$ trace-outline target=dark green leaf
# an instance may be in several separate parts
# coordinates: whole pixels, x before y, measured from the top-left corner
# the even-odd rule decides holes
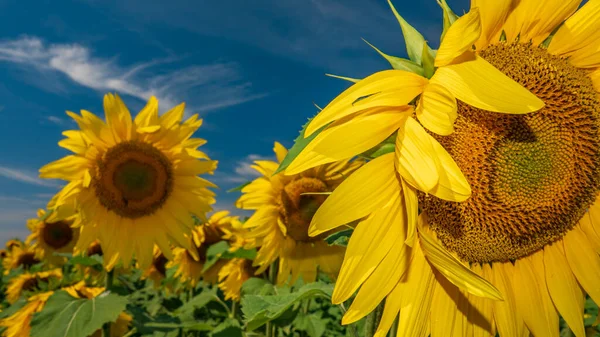
[[[204,272],[214,265],[218,261],[222,254],[228,251],[230,247],[227,241],[221,241],[212,245],[208,248],[206,253],[207,259],[202,271]]]
[[[234,319],[228,319],[219,325],[210,333],[209,337],[243,337],[242,329],[238,321]]]
[[[100,266],[103,264],[103,260],[101,256],[97,255],[87,256],[79,255],[71,258],[68,263],[72,265],[93,266]]]
[[[118,295],[106,292],[92,299],[80,299],[72,297],[66,292],[61,290],[56,292],[51,296],[41,312],[34,314],[31,323],[31,337],[76,337],[89,336],[97,330],[101,328],[104,323],[116,321],[117,317],[125,308],[127,303],[127,299]]]
[[[327,127],[327,125],[320,128],[313,133],[308,137],[304,139],[306,128],[312,119],[311,117],[303,126],[300,132],[300,135],[296,138],[293,146],[289,150],[286,156],[277,169],[273,174],[277,174],[285,170],[300,153],[311,141]]]
[[[275,287],[271,283],[264,279],[255,277],[252,277],[244,282],[242,285],[241,292],[242,295],[270,295],[275,294]]]
[[[407,52],[411,60],[418,65],[422,65],[422,58],[423,44],[425,41],[424,37],[401,16],[397,11],[390,0],[388,2],[401,27],[405,41]]]
[[[252,260],[256,257],[256,249],[248,249],[240,248],[233,252],[229,251],[224,252],[221,256],[221,258],[226,259],[242,258]]]
[[[333,234],[330,235],[324,240],[330,245],[347,246],[348,242],[353,231],[352,227],[348,229],[342,230]]]
[[[393,69],[407,71],[415,73],[419,75],[423,76],[425,70],[420,65],[410,60],[405,59],[389,55],[384,53],[373,45],[364,39],[362,40],[370,46],[389,62]]]
[[[251,181],[249,181],[231,189],[227,190],[227,193],[235,192],[236,191],[240,191],[245,187],[251,183]]]
[[[193,315],[195,310],[201,308],[205,306],[210,302],[217,299],[216,288],[210,290],[206,290],[201,293],[193,298],[178,309],[177,308],[176,313],[182,320],[193,319]]]
[[[319,296],[323,297],[330,298],[334,285],[317,282],[302,286],[298,291],[282,295],[269,295],[265,296],[259,295],[247,295],[242,298],[241,303],[241,307],[248,330],[252,331],[268,322],[277,318],[283,314],[291,307],[295,304],[305,299]]]
[[[299,315],[295,320],[294,325],[297,330],[304,331],[308,334],[309,337],[322,337],[325,332],[327,325],[327,320],[322,318],[320,313],[314,313],[309,315],[303,314]]]

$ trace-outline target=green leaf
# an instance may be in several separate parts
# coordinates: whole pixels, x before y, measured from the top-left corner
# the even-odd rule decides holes
[[[325,240],[329,245],[347,246],[353,230],[354,229],[350,228],[335,233],[328,236]]]
[[[206,253],[207,259],[202,271],[203,272],[207,271],[211,267],[218,261],[222,254],[228,251],[230,247],[227,241],[221,241],[212,245],[208,248]]]
[[[289,150],[287,154],[273,175],[277,174],[285,170],[300,153],[313,139],[325,129],[328,125],[323,126],[317,130],[307,138],[304,138],[306,128],[312,119],[311,117],[303,126],[300,132],[300,135],[296,138],[293,146]]]
[[[243,337],[242,329],[238,321],[234,319],[227,319],[216,327],[214,329],[209,336],[212,337]]]
[[[225,192],[229,193],[237,191],[241,191],[241,190],[252,182],[253,181],[248,181],[238,186],[228,190]]]
[[[393,69],[407,71],[415,73],[422,76],[424,75],[424,69],[418,64],[412,61],[405,59],[389,55],[384,53],[366,40],[364,38],[363,41],[373,48],[376,51],[389,62]]]
[[[447,3],[446,0],[437,0],[438,5],[442,8],[443,12],[443,31],[441,35],[440,41],[442,41],[447,31],[450,27],[458,18],[458,17],[452,10]]]
[[[340,76],[326,73],[325,75],[330,77],[345,80],[354,83],[356,83],[360,81],[360,79],[358,79],[347,77]],[[319,106],[315,105],[319,110],[322,110]]]
[[[397,11],[390,0],[387,0],[389,4],[401,27],[405,41],[407,52],[411,60],[418,65],[422,65],[422,58],[423,44],[425,41],[424,37],[401,16]]]
[[[283,295],[270,295],[266,296],[256,295],[247,295],[242,298],[241,303],[241,308],[249,331],[254,330],[270,321],[274,320],[285,313],[289,308],[305,299],[315,297],[325,297],[330,299],[333,289],[333,285],[319,282],[303,285],[299,290],[294,292]]]
[[[270,295],[275,294],[275,287],[268,281],[261,278],[253,277],[243,282],[241,289],[241,295]]]
[[[240,258],[252,260],[256,257],[257,252],[255,248],[249,249],[240,248],[232,252],[228,250],[229,251],[223,252],[221,256],[222,259],[229,259]]]
[[[91,299],[80,299],[72,297],[66,292],[61,290],[56,292],[50,297],[43,310],[34,314],[31,323],[31,337],[76,337],[89,336],[97,330],[101,328],[104,323],[116,321],[119,314],[124,311],[127,303],[128,302],[126,298],[107,292],[103,293],[96,297]]]
[[[54,213],[54,209],[49,209],[39,220],[43,222],[44,221],[51,215]]]
[[[206,291],[204,291],[187,302],[174,312],[183,320],[189,319],[193,319],[194,310],[202,308],[212,301],[217,299],[216,288]]]
[[[423,49],[422,58],[422,62],[424,71],[424,75],[426,78],[430,78],[433,76],[435,69],[434,63],[435,57],[431,49],[427,44],[427,42],[424,42],[422,47]]]
[[[298,315],[294,323],[294,326],[297,330],[304,331],[308,334],[309,337],[322,337],[326,330],[328,320],[322,318],[322,313],[313,313],[308,315],[304,314]]]
[[[72,265],[92,266],[102,266],[103,262],[103,261],[102,257],[98,255],[86,256],[81,255],[77,255],[69,259],[68,263]]]

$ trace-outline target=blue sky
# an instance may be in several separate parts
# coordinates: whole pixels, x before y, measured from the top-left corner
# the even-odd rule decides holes
[[[205,122],[196,135],[209,141],[202,149],[219,162],[218,172],[210,179],[219,185],[216,209],[234,209],[233,203],[239,194],[225,191],[255,177],[247,165],[254,159],[272,157],[273,142],[278,141],[289,147],[305,120],[316,113],[313,103],[323,106],[349,85],[345,82],[323,76],[327,72],[359,78],[390,66],[360,39],[364,38],[388,54],[405,56],[404,43],[399,27],[385,0],[315,0],[151,1],[133,0],[43,1],[29,2],[0,0],[0,12],[5,14],[0,24],[0,145],[0,243],[14,236],[26,237],[25,222],[57,192],[63,182],[38,179],[38,168],[65,155],[67,151],[57,147],[62,131],[77,128],[64,112],[85,109],[103,116],[102,97],[107,92],[118,92],[132,112],[138,112],[150,95],[157,95],[161,112],[182,101],[186,101],[188,114],[199,113]],[[424,35],[437,48],[441,29],[441,12],[435,0],[413,1],[395,0],[396,9]],[[468,0],[448,0],[458,14],[469,8]]]

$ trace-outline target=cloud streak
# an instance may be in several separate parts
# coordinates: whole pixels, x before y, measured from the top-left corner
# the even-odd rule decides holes
[[[39,186],[49,187],[53,187],[57,188],[61,186],[55,181],[51,180],[47,180],[38,178],[37,174],[4,166],[0,166],[0,176],[12,180],[17,181]]]
[[[172,59],[154,60],[140,64],[128,66],[120,66],[115,59],[108,59],[95,56],[89,48],[79,44],[49,44],[37,37],[26,36],[15,40],[0,41],[0,61],[8,62],[26,67],[33,67],[42,72],[51,72],[63,74],[76,84],[101,92],[113,91],[145,100],[154,94],[161,102],[161,109],[172,107],[182,101],[187,101],[190,113],[212,111],[240,104],[265,97],[268,93],[254,93],[251,82],[243,79],[239,66],[235,63],[220,63],[186,66],[173,71],[157,67],[162,64],[176,62]]]

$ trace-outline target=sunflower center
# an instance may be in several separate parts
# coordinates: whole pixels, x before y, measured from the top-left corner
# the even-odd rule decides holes
[[[23,291],[32,291],[38,288],[39,282],[40,281],[36,278],[38,277],[27,278],[23,283],[22,288]]]
[[[166,274],[166,265],[168,261],[168,259],[161,253],[159,256],[153,259],[153,265],[156,270],[162,275],[165,276]]]
[[[70,226],[71,222],[65,221],[58,221],[51,223],[45,223],[41,233],[44,241],[47,245],[55,249],[59,249],[64,247],[68,245],[72,242],[73,238],[73,230]]]
[[[22,254],[18,257],[18,258],[16,262],[16,266],[23,266],[24,269],[28,269],[32,266],[40,262],[35,256],[35,253],[31,252],[27,252]]]
[[[132,219],[150,215],[163,206],[173,187],[173,176],[171,162],[162,152],[150,144],[138,141],[126,141],[118,144],[108,150],[102,159],[98,161],[98,168],[92,183],[97,197],[101,204],[109,210],[114,212],[120,216]]]
[[[100,243],[96,242],[94,242],[88,247],[87,252],[87,256],[92,256],[94,255],[103,256],[103,252]]]
[[[312,218],[319,207],[325,200],[327,195],[317,193],[329,192],[328,186],[322,181],[316,178],[303,177],[286,184],[281,193],[281,203],[280,212],[287,230],[287,234],[296,241],[309,242],[319,240],[321,236],[313,237],[308,236],[308,229]]]
[[[431,226],[445,246],[466,261],[483,263],[515,260],[533,253],[559,239],[575,225],[594,201],[600,187],[600,103],[591,81],[584,71],[571,66],[566,59],[551,55],[544,49],[525,44],[497,44],[482,52],[481,56],[497,68],[529,90],[545,102],[546,106],[539,111],[522,115],[503,114],[480,110],[459,102],[459,111],[454,134],[437,138],[453,157],[471,185],[473,195],[464,203],[449,202],[422,195],[423,209],[428,215]]]

